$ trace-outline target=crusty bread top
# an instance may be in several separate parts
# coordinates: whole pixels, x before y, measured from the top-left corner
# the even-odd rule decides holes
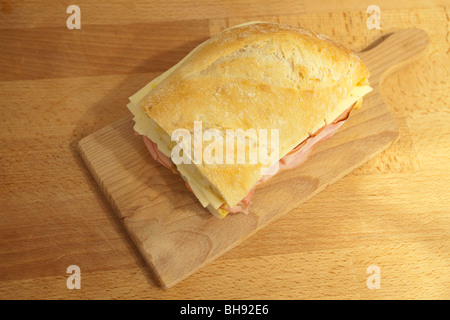
[[[322,126],[331,122],[345,110],[336,110],[339,102],[346,98],[354,87],[364,84],[369,74],[368,70],[355,54],[327,37],[298,27],[269,23],[257,23],[225,30],[202,44],[166,78],[149,93],[140,103],[145,112],[170,136],[174,130],[183,128],[193,133],[194,121],[202,121],[203,130],[215,128],[223,132],[227,129],[279,129],[279,157],[283,156]],[[231,208],[244,198],[261,176],[261,164],[254,165],[248,164],[200,164],[194,166]]]

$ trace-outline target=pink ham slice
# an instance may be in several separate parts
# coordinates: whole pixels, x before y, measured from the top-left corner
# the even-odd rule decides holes
[[[313,146],[319,142],[328,139],[333,136],[344,123],[348,117],[354,105],[353,105],[345,111],[332,123],[324,126],[297,146],[290,152],[278,161],[273,167],[268,170],[272,174],[265,175],[260,179],[250,191],[245,198],[240,201],[235,207],[231,208],[225,204],[220,207],[232,213],[239,213],[241,212],[248,213],[248,209],[251,203],[251,199],[254,193],[254,189],[268,180],[280,171],[285,170],[292,169],[298,166],[306,160],[313,150]],[[158,149],[156,144],[146,136],[143,137],[144,142],[153,158],[160,163],[169,169],[173,169],[174,165],[170,158],[165,155]],[[186,181],[187,188],[192,192],[190,187]],[[277,164],[278,166],[278,170],[275,169]]]
[[[170,158],[168,157],[160,151],[155,143],[147,137],[143,135],[143,139],[146,146],[153,158],[164,166],[168,168],[168,169],[172,169],[174,165]]]
[[[292,150],[292,151],[278,161],[278,171],[276,171],[272,168],[267,171],[272,172],[274,174],[265,175],[256,183],[255,187],[265,182],[276,174],[280,171],[285,170],[292,169],[298,166],[305,161],[312,151],[315,144],[316,144],[320,141],[323,141],[333,136],[343,124],[346,120],[342,120],[337,123],[327,125],[321,129],[315,135],[311,136]],[[273,165],[276,166],[277,164]]]

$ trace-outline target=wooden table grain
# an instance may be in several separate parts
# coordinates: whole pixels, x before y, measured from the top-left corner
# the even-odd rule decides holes
[[[1,0],[0,5],[0,244],[0,298],[5,299],[431,299],[450,299],[450,10],[448,1],[377,1],[381,14],[381,29],[367,29],[367,8],[373,1],[201,1],[88,1],[43,1]],[[160,288],[78,154],[77,145],[80,139],[128,115],[126,105],[129,96],[174,64],[197,45],[224,27],[251,20],[267,20],[298,25],[329,35],[355,51],[361,51],[392,31],[414,27],[426,30],[430,39],[429,51],[420,60],[387,76],[380,87],[383,98],[392,110],[400,129],[400,138],[388,149],[288,214],[261,230],[241,244],[169,290]],[[81,29],[69,30],[66,25],[68,5],[77,4],[81,11]],[[69,289],[67,267],[77,265],[81,273],[81,289]],[[380,285],[374,288],[370,281],[374,268],[378,268]]]

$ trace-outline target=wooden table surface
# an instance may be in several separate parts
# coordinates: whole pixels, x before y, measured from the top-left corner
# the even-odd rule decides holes
[[[450,299],[450,5],[448,1],[299,1],[173,1],[44,1],[0,0],[0,298],[7,299],[432,299]],[[252,20],[267,20],[298,25],[329,35],[355,51],[360,51],[390,32],[413,27],[425,30],[430,36],[430,47],[425,57],[385,78],[380,90],[400,127],[400,139],[385,151],[290,213],[261,230],[241,244],[169,290],[160,288],[78,154],[76,145],[80,139],[128,115],[126,106],[129,96],[174,64],[196,46],[222,27]],[[66,9],[73,3],[81,8],[81,29],[68,30]],[[369,4],[377,4],[381,10],[381,29],[367,29]],[[69,289],[67,268],[72,265],[80,266],[81,289]],[[370,289],[371,266],[379,267],[380,287]]]

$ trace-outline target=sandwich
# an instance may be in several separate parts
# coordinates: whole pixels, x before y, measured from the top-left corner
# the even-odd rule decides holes
[[[143,137],[144,142],[153,158],[167,168],[180,175],[187,187],[205,208],[220,219],[230,214],[249,213],[252,195],[259,186],[281,171],[295,168],[307,159],[315,144],[330,137],[341,127],[352,111],[361,105],[363,97],[372,90],[368,82],[369,71],[357,55],[324,35],[293,26],[263,22],[252,22],[227,29],[199,45],[178,63],[129,98],[128,108],[134,116],[134,131]]]

